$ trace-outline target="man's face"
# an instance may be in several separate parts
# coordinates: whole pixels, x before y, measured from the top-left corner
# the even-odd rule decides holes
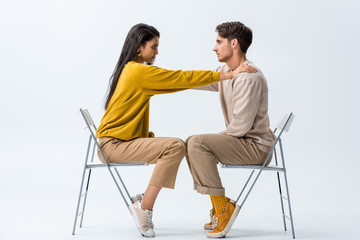
[[[221,62],[225,62],[229,60],[232,57],[233,53],[230,40],[229,42],[227,38],[224,38],[218,35],[216,39],[216,43],[213,49],[213,51],[215,51],[218,57],[218,61]]]

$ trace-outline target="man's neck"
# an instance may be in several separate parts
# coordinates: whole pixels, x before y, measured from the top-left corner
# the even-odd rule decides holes
[[[246,61],[246,54],[234,54],[227,62],[226,60],[226,64],[231,68],[229,69],[233,70],[239,66],[241,64]]]

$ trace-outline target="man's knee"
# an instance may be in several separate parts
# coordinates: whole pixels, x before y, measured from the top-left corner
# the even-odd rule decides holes
[[[186,146],[187,152],[194,150],[196,148],[200,147],[202,145],[206,145],[204,139],[205,141],[204,135],[194,135],[189,137],[188,137],[186,141]]]

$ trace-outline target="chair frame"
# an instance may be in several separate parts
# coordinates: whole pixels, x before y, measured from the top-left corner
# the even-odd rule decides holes
[[[89,187],[90,182],[90,178],[92,169],[99,168],[107,168],[113,180],[125,203],[128,208],[132,202],[131,197],[116,167],[129,166],[148,166],[148,163],[109,163],[105,157],[97,141],[95,133],[97,129],[87,109],[81,109],[80,107],[80,112],[86,124],[86,128],[88,128],[90,132],[86,154],[85,162],[84,164],[79,193],[74,221],[72,235],[75,235],[76,226],[79,215],[81,218],[79,228],[83,227],[82,226],[85,209]],[[93,163],[96,148],[98,149],[101,155],[104,160],[104,163]],[[87,170],[88,172],[87,182],[84,190],[84,183],[85,177]],[[122,190],[118,181],[120,181],[121,185],[126,193],[128,200],[126,198]],[[82,198],[82,210],[80,213],[79,211],[81,203]],[[91,159],[89,163],[90,153],[91,151]],[[95,131],[93,131],[91,127],[93,127]]]
[[[221,168],[232,168],[253,169],[236,200],[236,204],[243,194],[255,171],[259,170],[254,180],[242,201],[239,208],[242,208],[249,195],[258,179],[262,171],[276,171],[280,196],[280,199],[282,211],[283,221],[285,231],[287,231],[286,218],[290,220],[292,232],[292,236],[295,240],[295,232],[294,228],[293,217],[291,207],[289,190],[287,178],[287,173],[285,165],[285,161],[282,144],[281,136],[284,130],[289,131],[292,122],[294,117],[294,113],[285,114],[275,129],[274,132],[275,134],[278,129],[280,132],[276,138],[274,145],[272,146],[271,150],[262,166],[252,165],[221,164]],[[282,172],[284,176],[285,185],[286,197],[283,195],[282,190],[280,178],[280,172]],[[275,166],[266,166],[267,163],[272,153],[274,153],[275,161]],[[279,145],[282,166],[278,164],[278,160],[276,148],[277,144]],[[288,204],[289,216],[285,214],[284,204],[283,200],[287,200]]]

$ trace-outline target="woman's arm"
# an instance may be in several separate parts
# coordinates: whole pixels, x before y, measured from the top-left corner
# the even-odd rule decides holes
[[[206,85],[223,80],[232,78],[241,72],[254,72],[254,68],[248,65],[242,64],[231,72],[222,73],[210,71],[185,71],[179,70],[175,71],[137,63],[128,63],[126,75],[130,80],[131,84],[135,84],[135,81],[138,81],[144,93],[150,95],[169,93]],[[125,75],[125,72],[121,73]]]

